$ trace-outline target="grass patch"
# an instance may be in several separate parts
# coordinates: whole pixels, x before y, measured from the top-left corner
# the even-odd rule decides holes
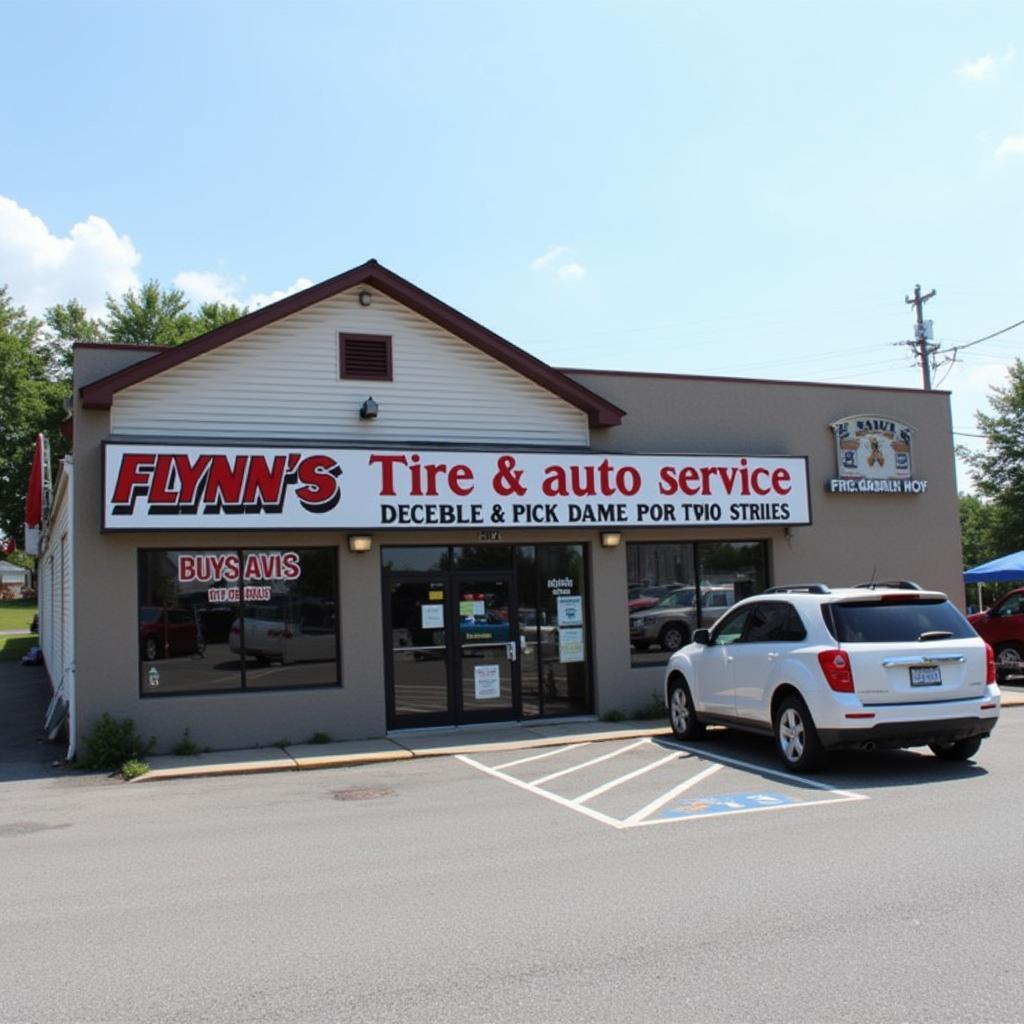
[[[29,634],[32,621],[37,612],[37,602],[33,600],[0,601],[0,631],[20,630]]]
[[[37,638],[33,635],[6,637],[0,636],[0,661],[9,661],[20,660],[23,654],[27,652],[29,648],[37,645]]]

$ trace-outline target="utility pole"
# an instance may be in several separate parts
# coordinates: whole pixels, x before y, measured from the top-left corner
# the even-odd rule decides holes
[[[914,290],[914,298],[905,297],[906,304],[915,306],[916,315],[914,340],[906,342],[914,351],[921,364],[923,385],[924,390],[931,390],[931,357],[940,347],[936,344],[929,344],[932,334],[932,322],[923,320],[923,305],[937,294],[934,289],[925,295],[921,295],[921,287],[917,283]]]

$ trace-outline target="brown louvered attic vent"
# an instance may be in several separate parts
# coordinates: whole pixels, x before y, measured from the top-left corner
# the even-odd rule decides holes
[[[339,337],[340,347],[340,377],[349,379],[392,380],[391,337],[383,335],[351,334],[340,333]]]

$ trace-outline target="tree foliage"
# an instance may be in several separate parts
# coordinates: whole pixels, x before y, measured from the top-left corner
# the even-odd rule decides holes
[[[966,494],[959,497],[961,538],[964,568],[970,568],[984,563],[996,557],[997,553],[993,548],[990,536],[991,510],[990,505],[976,495]]]
[[[35,434],[42,432],[48,436],[54,457],[60,457],[66,452],[66,444],[58,427],[64,418],[63,400],[69,393],[67,383],[54,375],[51,351],[44,336],[42,321],[27,315],[23,308],[15,306],[6,289],[0,286],[0,438],[0,532],[18,539],[22,539],[25,493],[34,450]]]
[[[77,343],[115,343],[173,346],[229,323],[248,312],[235,305],[217,302],[203,304],[192,313],[182,292],[174,288],[165,290],[153,279],[136,291],[131,289],[118,298],[108,295],[106,319],[91,318],[83,305],[75,298],[48,308],[42,320],[28,316],[23,308],[15,306],[6,289],[0,286],[0,533],[22,541],[24,501],[36,434],[42,431],[50,441],[52,471],[69,447],[59,430],[65,415],[63,401],[71,395],[72,348]]]
[[[986,503],[984,534],[989,541],[992,558],[1024,548],[1024,364],[1018,357],[1009,368],[1007,384],[991,388],[990,402],[994,414],[976,413],[977,427],[985,437],[985,448],[979,452],[962,451],[962,456],[970,467],[977,493]]]

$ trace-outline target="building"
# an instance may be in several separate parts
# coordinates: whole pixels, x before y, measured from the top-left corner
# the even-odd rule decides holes
[[[0,561],[0,600],[12,600],[19,599],[31,590],[31,572],[27,569],[15,565],[6,561]]]
[[[104,712],[129,717],[165,751],[187,730],[199,745],[228,750],[325,733],[335,739],[371,737],[402,728],[632,712],[658,693],[668,652],[715,619],[728,602],[774,583],[908,578],[957,596],[962,593],[958,514],[948,394],[904,389],[552,368],[372,261],[174,349],[77,345],[72,454],[61,469],[40,563],[42,641],[52,680],[69,701],[72,743]]]

